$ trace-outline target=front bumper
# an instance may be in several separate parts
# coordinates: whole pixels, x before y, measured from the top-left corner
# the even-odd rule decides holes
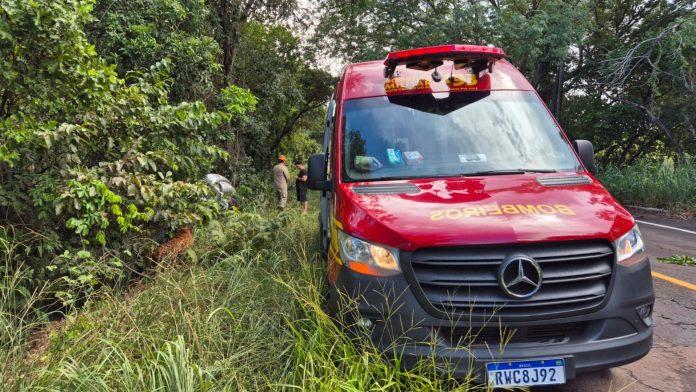
[[[342,267],[335,283],[330,287],[329,307],[349,318],[370,319],[372,327],[355,329],[355,334],[368,335],[375,345],[389,357],[398,356],[402,365],[407,368],[418,367],[419,360],[427,358],[441,371],[457,378],[482,377],[486,362],[558,357],[566,358],[566,377],[570,379],[581,373],[617,366],[635,361],[647,354],[652,346],[652,319],[642,320],[635,309],[643,305],[653,305],[654,293],[648,260],[629,267],[616,266],[613,286],[604,305],[595,311],[568,317],[546,318],[521,321],[505,321],[494,316],[485,320],[477,319],[460,314],[445,318],[436,317],[424,310],[403,274],[388,278],[376,278],[359,274]],[[473,337],[480,331],[493,327],[515,332],[542,327],[547,328],[555,326],[582,326],[563,339],[510,341],[501,345],[497,339],[484,342],[471,340],[465,347],[442,332],[467,329]],[[346,298],[350,298],[351,308],[357,308],[357,312],[346,312]]]

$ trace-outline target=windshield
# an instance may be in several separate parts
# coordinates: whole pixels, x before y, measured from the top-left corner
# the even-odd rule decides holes
[[[446,94],[437,98],[432,94],[410,95],[356,99],[346,101],[344,107],[342,162],[344,181],[357,181],[487,174],[505,174],[530,171],[548,172],[579,170],[579,163],[547,111],[534,93],[515,91],[478,91]]]

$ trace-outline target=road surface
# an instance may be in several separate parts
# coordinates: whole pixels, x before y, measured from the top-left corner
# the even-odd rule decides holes
[[[657,257],[668,257],[675,254],[696,256],[696,219],[686,220],[671,219],[658,215],[632,211],[639,224],[651,260],[656,296],[653,320],[655,324],[654,343],[651,352],[644,358],[634,363],[610,370],[581,375],[557,390],[561,391],[696,391],[696,266],[690,267],[660,263]],[[668,226],[681,229],[677,230],[656,225]]]

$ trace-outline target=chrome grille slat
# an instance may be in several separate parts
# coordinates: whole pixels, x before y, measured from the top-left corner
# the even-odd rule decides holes
[[[456,266],[460,265],[469,266],[497,266],[501,264],[501,261],[460,261],[450,260],[442,261],[438,260],[432,261],[418,260],[412,262],[415,264],[438,265],[443,266]]]
[[[587,296],[565,300],[550,300],[541,302],[519,303],[512,302],[494,303],[483,303],[463,304],[452,302],[444,302],[445,305],[458,307],[463,306],[475,308],[507,307],[514,308],[519,308],[536,307],[562,304],[569,303],[576,303],[592,301],[602,297],[601,295],[591,295]]]
[[[592,274],[577,276],[563,278],[549,279],[544,280],[544,284],[553,284],[562,283],[575,282],[585,280],[590,280],[599,279],[610,275],[611,273],[609,270],[609,272],[598,274]]]
[[[570,260],[594,259],[606,257],[611,255],[611,252],[607,252],[600,254],[592,254],[580,256],[555,257],[551,258],[547,258],[541,257],[535,259],[540,263],[545,263],[560,262]]]

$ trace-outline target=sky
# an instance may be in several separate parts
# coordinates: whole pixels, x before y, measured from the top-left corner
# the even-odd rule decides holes
[[[330,56],[324,53],[319,55],[318,62],[314,65],[318,68],[323,69],[335,76],[339,76],[345,64],[345,61]],[[316,25],[310,21],[309,22],[309,28],[299,28],[295,29],[295,33],[301,38],[303,45],[308,45],[308,41],[314,34]],[[300,8],[306,10],[308,15],[317,15],[318,13],[317,7],[318,5],[316,1],[308,0],[298,0],[298,4]],[[306,20],[303,22],[307,23],[308,21]]]

